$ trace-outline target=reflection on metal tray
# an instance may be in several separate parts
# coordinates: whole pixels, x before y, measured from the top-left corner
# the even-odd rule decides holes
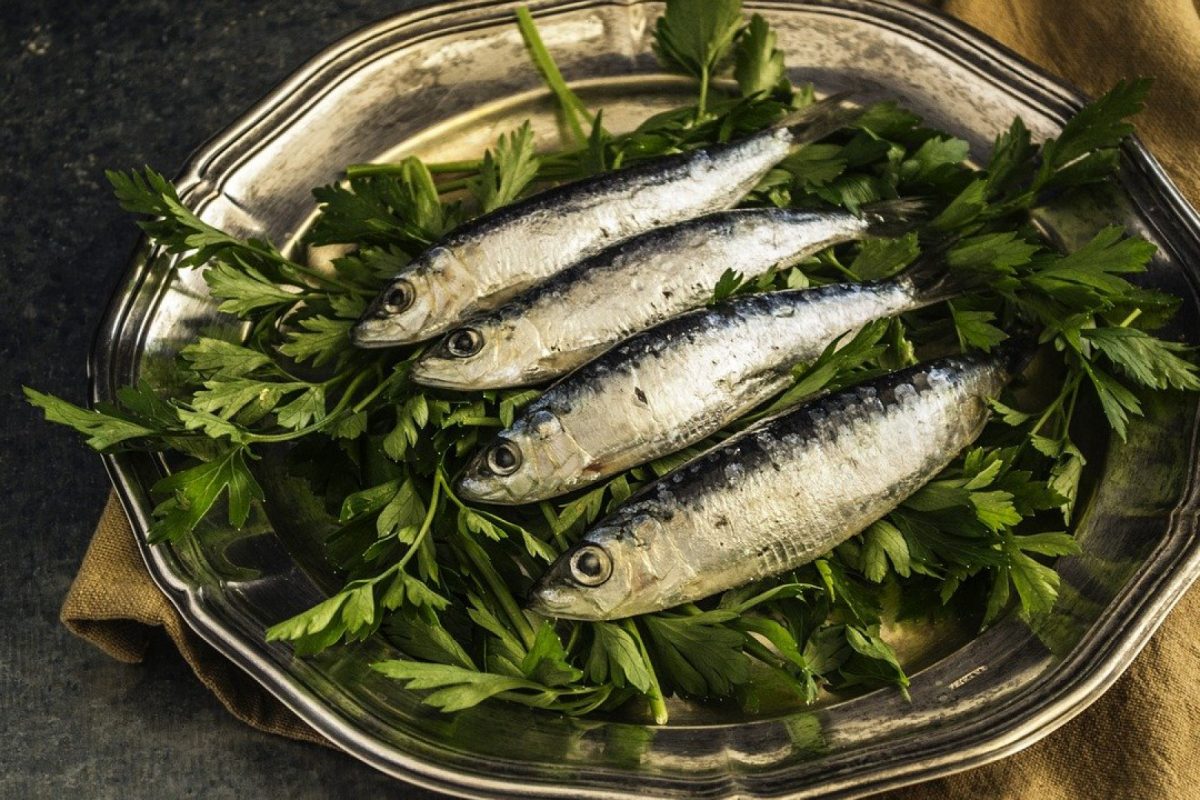
[[[1012,618],[978,635],[951,625],[897,631],[912,680],[910,703],[890,690],[752,717],[679,707],[665,728],[624,721],[576,720],[496,702],[446,717],[366,666],[389,652],[379,638],[303,660],[262,639],[265,627],[318,601],[334,584],[312,544],[319,535],[301,493],[267,459],[263,478],[275,500],[241,532],[212,527],[200,544],[144,548],[152,575],[197,631],[333,742],[382,770],[423,785],[472,796],[854,796],[962,769],[1014,752],[1061,724],[1102,692],[1122,671],[1200,569],[1193,464],[1197,415],[1193,399],[1154,402],[1122,448],[1091,442],[1091,479],[1081,500],[1078,526],[1083,555],[1059,561],[1063,600],[1052,619],[1035,630]],[[309,188],[336,180],[343,165],[413,152],[440,160],[475,154],[516,121],[531,116],[546,145],[557,136],[550,97],[528,59],[511,17],[515,4],[471,0],[408,13],[364,30],[323,53],[197,154],[179,181],[184,198],[207,221],[236,233],[292,243],[315,212]],[[1054,133],[1080,100],[1076,94],[951,20],[895,0],[747,1],[776,28],[794,81],[813,81],[821,92],[864,86],[871,97],[897,98],[935,124],[969,140],[977,158],[1017,113],[1040,138]],[[532,4],[544,39],[588,104],[604,108],[606,125],[618,131],[682,99],[690,87],[660,73],[649,48],[649,27],[662,5],[631,0],[554,0]],[[91,362],[95,399],[106,400],[139,375],[169,385],[171,355],[200,330],[230,326],[195,273],[174,274],[168,260],[142,252],[108,310]],[[1149,279],[1186,298],[1176,324],[1195,339],[1200,221],[1137,142],[1125,148],[1121,186],[1091,205],[1047,209],[1040,223],[1068,246],[1112,220],[1136,230],[1161,247]],[[167,466],[162,459],[131,453],[108,457],[109,469],[137,529],[144,533],[151,508],[147,489]]]

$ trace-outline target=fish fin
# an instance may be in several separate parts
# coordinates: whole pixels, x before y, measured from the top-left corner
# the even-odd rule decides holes
[[[933,202],[924,198],[905,198],[872,203],[861,208],[862,217],[869,223],[869,233],[874,236],[887,237],[901,236],[931,219],[936,208]]]
[[[791,136],[793,146],[800,146],[817,141],[854,122],[864,112],[861,107],[849,105],[845,102],[857,94],[851,90],[834,94],[790,114],[781,121],[777,127],[786,129]]]

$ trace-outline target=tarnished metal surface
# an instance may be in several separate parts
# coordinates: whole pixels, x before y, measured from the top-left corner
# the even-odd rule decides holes
[[[272,496],[266,508],[240,533],[214,526],[199,544],[143,549],[152,575],[196,631],[340,747],[397,777],[468,796],[851,797],[961,769],[1014,752],[1063,723],[1113,682],[1200,570],[1193,460],[1196,419],[1195,399],[1156,399],[1120,450],[1101,439],[1085,442],[1091,476],[1082,492],[1078,528],[1083,555],[1059,561],[1064,597],[1054,616],[1035,631],[1013,618],[980,635],[950,627],[889,630],[913,676],[910,703],[888,690],[851,698],[826,697],[816,709],[773,708],[757,718],[679,705],[668,726],[564,718],[496,703],[451,716],[441,715],[366,666],[389,652],[378,638],[305,660],[263,640],[264,627],[319,600],[336,583],[318,558],[306,497],[265,458],[264,477]],[[205,220],[239,234],[291,242],[315,212],[309,188],[336,179],[345,164],[414,152],[441,160],[473,155],[522,118],[532,117],[543,145],[555,142],[553,107],[511,21],[514,4],[470,1],[422,9],[369,28],[326,51],[196,156],[179,180],[184,198]],[[934,124],[969,139],[977,157],[1018,112],[1038,137],[1053,134],[1081,98],[1025,63],[935,13],[893,0],[759,1],[745,6],[770,18],[795,80],[813,80],[821,92],[866,86],[869,96],[899,98]],[[605,125],[618,131],[681,100],[689,86],[657,73],[647,28],[662,6],[630,0],[533,3],[545,41],[587,103],[605,109]],[[220,315],[197,274],[176,275],[156,253],[144,252],[113,300],[91,361],[94,398],[106,401],[138,375],[170,387],[169,356],[201,330],[235,323]],[[1139,231],[1161,247],[1148,279],[1185,297],[1178,328],[1196,339],[1200,222],[1144,149],[1134,142],[1125,149],[1121,186],[1086,204],[1048,209],[1040,221],[1050,235],[1070,246],[1112,220]],[[135,527],[144,533],[151,505],[147,489],[168,465],[143,453],[109,457],[108,466]]]

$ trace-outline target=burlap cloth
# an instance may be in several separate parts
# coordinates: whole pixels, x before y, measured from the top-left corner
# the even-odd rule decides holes
[[[974,770],[881,796],[893,800],[982,798],[1009,799],[1145,798],[1149,800],[1200,799],[1200,586],[1188,593],[1123,677],[1106,694],[1070,723],[1019,754]],[[1138,120],[1138,132],[1194,204],[1200,203],[1200,171],[1195,144],[1200,126],[1200,17],[1192,0],[946,0],[942,8],[1096,96],[1124,77],[1147,75],[1157,78],[1146,112]],[[320,744],[328,744],[245,675],[203,643],[188,628],[148,576],[128,522],[116,500],[110,499],[60,615],[67,628],[123,662],[141,661],[153,628],[162,627],[202,682],[239,719],[263,731]]]

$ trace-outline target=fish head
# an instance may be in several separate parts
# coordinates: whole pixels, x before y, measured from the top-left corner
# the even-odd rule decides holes
[[[411,377],[417,384],[457,390],[476,390],[524,385],[538,380],[537,368],[541,355],[541,342],[539,333],[534,325],[522,317],[506,314],[493,314],[474,318],[463,325],[452,329],[412,365]]]
[[[461,497],[468,500],[512,505],[537,501],[569,491],[585,479],[592,459],[579,445],[556,413],[538,401],[509,428],[499,433],[496,438],[479,452],[467,466],[457,484],[457,491]]]
[[[392,279],[369,306],[352,330],[352,340],[357,347],[374,348],[414,343],[437,335],[459,319],[476,293],[474,277],[452,249],[442,246],[435,246],[426,251]]]
[[[647,515],[638,514],[628,518],[612,518],[590,531],[584,539],[563,553],[534,585],[527,604],[531,610],[548,617],[594,621],[617,619],[659,609],[653,571],[649,568],[650,548],[647,543],[656,521]]]

